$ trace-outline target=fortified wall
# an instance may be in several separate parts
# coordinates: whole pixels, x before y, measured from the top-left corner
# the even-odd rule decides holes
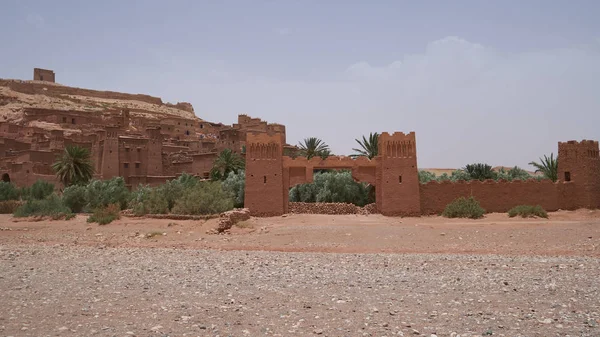
[[[505,181],[472,181],[419,183],[418,175],[415,132],[407,134],[398,132],[391,134],[384,132],[379,137],[378,156],[371,160],[364,157],[352,158],[335,156],[324,159],[314,157],[309,160],[303,157],[293,158],[283,155],[283,144],[280,135],[250,132],[247,139],[245,204],[255,216],[275,216],[289,212],[289,189],[298,184],[312,182],[314,169],[351,169],[354,180],[368,183],[375,186],[377,211],[384,215],[403,216],[441,213],[448,204],[459,197],[474,196],[488,212],[505,212],[517,205],[540,205],[550,212],[560,209],[595,208],[600,207],[600,155],[598,141],[562,142],[558,143],[559,163],[559,179],[556,183],[549,180]]]

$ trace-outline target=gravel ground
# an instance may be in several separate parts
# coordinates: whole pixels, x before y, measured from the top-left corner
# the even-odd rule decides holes
[[[600,295],[599,291],[600,259],[588,257],[514,257],[435,254],[356,254],[259,252],[150,248],[100,248],[71,245],[26,245],[4,244],[0,249],[0,336],[297,336],[535,336],[600,336]]]

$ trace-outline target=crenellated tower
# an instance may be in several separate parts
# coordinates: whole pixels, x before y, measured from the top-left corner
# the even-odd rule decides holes
[[[282,173],[283,151],[283,143],[281,134],[271,134],[256,132],[248,132],[246,139],[246,156],[245,179],[245,207],[250,209],[253,215],[266,216],[280,215],[284,214],[288,196],[288,191],[284,189]]]
[[[576,205],[579,207],[592,208],[596,208],[600,207],[600,154],[598,141],[586,140],[579,142],[575,141],[561,142],[558,143],[558,180],[564,182],[573,182],[576,200],[573,204],[573,200],[563,203]]]
[[[394,216],[401,215],[420,215],[421,211],[420,204],[420,197],[416,150],[416,139],[414,131],[408,134],[397,132],[391,134],[384,132],[379,136],[378,153],[378,163],[376,171],[376,201],[378,210],[384,215]]]

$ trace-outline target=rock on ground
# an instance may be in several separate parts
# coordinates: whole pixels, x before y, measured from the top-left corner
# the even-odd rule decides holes
[[[0,336],[273,336],[499,336],[599,336],[600,302],[599,284],[600,260],[594,258],[572,257],[549,258],[458,255],[346,254],[215,251],[151,248],[97,248],[81,246],[8,245],[0,245]]]

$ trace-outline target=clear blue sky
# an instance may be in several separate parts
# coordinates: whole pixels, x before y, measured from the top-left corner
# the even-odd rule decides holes
[[[600,139],[600,1],[465,1],[240,1],[133,1],[49,1],[3,0],[0,10],[0,77],[30,79],[34,66],[56,70],[58,83],[87,88],[151,94],[170,102],[190,101],[199,118],[232,124],[240,112],[287,125],[288,142],[295,144],[304,137],[316,136],[329,143],[336,154],[350,154],[356,138],[373,131],[417,131],[419,167],[459,167],[472,162],[523,166],[542,155],[555,152],[558,140]]]

